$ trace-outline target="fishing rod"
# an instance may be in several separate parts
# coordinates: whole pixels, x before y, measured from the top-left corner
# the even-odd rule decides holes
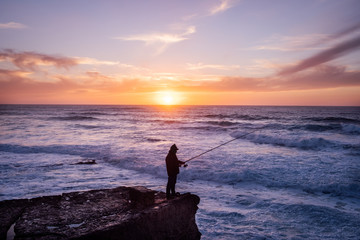
[[[245,134],[239,136],[226,142],[219,145],[204,152],[189,159],[183,162],[186,163],[203,155],[220,147],[230,143],[240,138],[244,137],[248,135],[264,128],[266,127],[264,125],[263,127],[257,128],[256,129]],[[184,164],[184,167],[188,166],[186,165],[188,164]]]

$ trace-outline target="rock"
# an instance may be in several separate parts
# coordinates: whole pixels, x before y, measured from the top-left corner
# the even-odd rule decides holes
[[[86,164],[90,165],[91,164],[97,164],[96,161],[97,160],[91,159],[86,159],[86,160],[78,162],[72,165],[77,165]]]
[[[0,202],[0,239],[6,239],[6,232],[15,221],[15,239],[23,240],[36,239],[155,239],[200,239],[201,234],[198,230],[195,220],[195,216],[200,199],[198,196],[189,193],[181,195],[171,200],[166,200],[164,192],[158,192],[142,187],[119,187],[112,189],[105,189],[80,192],[65,193],[60,196],[48,196],[26,200],[9,200]]]
[[[26,199],[22,199],[20,200],[11,200],[1,201],[0,204],[0,239],[6,239],[6,235],[7,231],[15,221],[17,221],[20,216],[24,210],[28,205],[29,201]]]

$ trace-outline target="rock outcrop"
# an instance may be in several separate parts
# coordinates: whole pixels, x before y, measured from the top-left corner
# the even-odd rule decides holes
[[[112,189],[105,189],[80,192],[65,193],[59,196],[48,196],[31,199],[9,200],[0,202],[0,239],[5,239],[10,227],[14,225],[15,239],[27,240],[32,239],[146,239],[200,239],[201,234],[198,230],[195,220],[195,215],[200,198],[190,193],[183,194],[171,200],[166,200],[164,193],[150,190],[143,187],[120,187]]]

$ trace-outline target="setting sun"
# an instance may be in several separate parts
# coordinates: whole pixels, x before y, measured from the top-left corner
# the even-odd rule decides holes
[[[162,100],[165,105],[172,105],[174,102],[174,100],[172,96],[170,95],[164,95]]]
[[[156,98],[156,102],[161,105],[174,105],[179,103],[180,102],[180,98],[178,93],[174,92],[166,91],[168,92],[157,92]]]

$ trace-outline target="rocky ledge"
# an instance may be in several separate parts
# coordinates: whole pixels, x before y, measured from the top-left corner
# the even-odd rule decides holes
[[[189,193],[183,194],[167,201],[164,193],[155,191],[142,187],[119,187],[112,189],[106,189],[67,193],[57,196],[48,196],[30,199],[8,200],[0,202],[0,239],[12,238],[15,233],[15,239],[23,240],[36,239],[200,239],[201,235],[195,221],[195,216],[200,199],[198,196]]]

